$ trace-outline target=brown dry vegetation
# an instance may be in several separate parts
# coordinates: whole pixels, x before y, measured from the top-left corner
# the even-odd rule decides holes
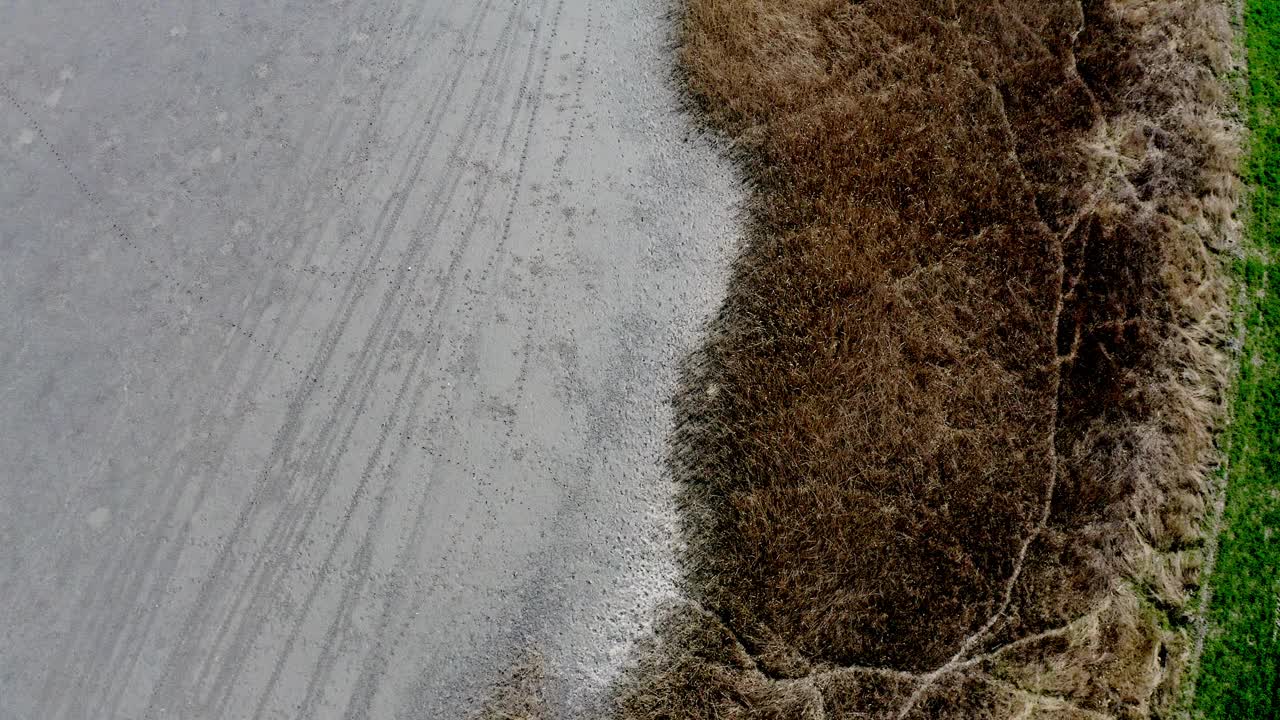
[[[709,341],[686,371],[673,461],[684,492],[690,606],[673,610],[619,691],[621,718],[1026,717],[1168,716],[1190,654],[1189,609],[1198,582],[1214,428],[1225,383],[1225,291],[1218,255],[1234,241],[1236,137],[1221,76],[1232,68],[1230,8],[1216,0],[1012,0],[972,3],[919,0],[687,0],[680,55],[692,96],[710,123],[731,136],[754,187],[749,237]]]
[[[493,687],[484,705],[472,715],[472,720],[549,720],[553,717],[546,698],[547,682],[545,666],[541,656],[531,653],[523,656],[511,665],[507,673]]]

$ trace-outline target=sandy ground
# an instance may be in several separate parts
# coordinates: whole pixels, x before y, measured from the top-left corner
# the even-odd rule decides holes
[[[669,484],[661,466],[674,370],[722,293],[738,194],[728,165],[674,107],[664,1],[534,0],[181,3],[138,0],[107,4],[17,0],[0,10],[0,718],[456,718],[522,645],[545,648],[560,702],[581,707],[617,663],[670,576]]]

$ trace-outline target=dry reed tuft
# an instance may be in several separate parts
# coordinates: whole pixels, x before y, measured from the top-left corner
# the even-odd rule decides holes
[[[749,238],[706,346],[686,370],[672,463],[682,484],[690,607],[669,614],[654,645],[619,687],[621,718],[1017,717],[1143,717],[1170,713],[1187,652],[1188,607],[1197,582],[1201,527],[1225,380],[1226,293],[1219,254],[1235,242],[1237,134],[1220,78],[1233,67],[1228,7],[1213,0],[1013,0],[970,4],[924,0],[687,0],[680,55],[691,97],[711,124],[729,134],[754,186]]]

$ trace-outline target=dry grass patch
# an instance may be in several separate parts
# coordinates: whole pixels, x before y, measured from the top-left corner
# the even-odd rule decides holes
[[[529,653],[519,658],[493,687],[490,696],[483,706],[471,716],[471,720],[550,720],[554,717],[550,710],[546,694],[548,685],[544,661],[540,655]]]
[[[755,187],[749,238],[707,345],[686,371],[674,461],[684,492],[689,590],[694,607],[671,614],[650,651],[622,685],[620,714],[627,719],[726,717],[1138,717],[1169,712],[1188,651],[1185,627],[1197,573],[1213,435],[1225,382],[1225,290],[1217,254],[1233,242],[1237,138],[1219,77],[1231,69],[1229,9],[1215,0],[934,2],[918,0],[688,0],[680,54],[691,94],[710,123],[731,137]]]

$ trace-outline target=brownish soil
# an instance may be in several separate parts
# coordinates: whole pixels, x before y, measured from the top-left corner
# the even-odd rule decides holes
[[[477,711],[471,715],[471,720],[552,720],[553,716],[546,697],[548,683],[543,659],[538,654],[528,653],[516,660],[494,686],[489,697]]]
[[[710,124],[730,137],[754,187],[749,236],[708,342],[686,370],[673,463],[682,486],[689,604],[673,610],[619,689],[622,718],[844,718],[1164,717],[1173,714],[1190,652],[1191,603],[1200,580],[1204,518],[1226,374],[1226,293],[1221,255],[1234,244],[1238,139],[1223,78],[1234,65],[1229,7],[1215,0],[1013,0],[973,3],[914,0],[687,0],[680,54],[691,97]]]

